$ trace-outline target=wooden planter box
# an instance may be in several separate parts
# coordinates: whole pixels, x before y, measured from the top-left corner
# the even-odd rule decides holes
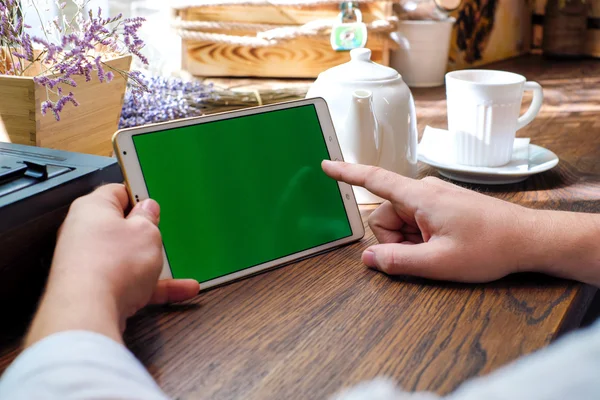
[[[68,103],[60,114],[61,120],[57,122],[49,111],[45,116],[41,114],[41,103],[46,100],[46,89],[36,84],[32,77],[25,77],[0,75],[0,141],[51,148],[107,156],[112,154],[111,139],[118,127],[126,86],[126,79],[116,72],[111,83],[100,83],[95,76],[88,83],[83,76],[72,76],[77,83],[77,87],[64,86],[63,90],[73,92],[80,105],[76,107]],[[125,71],[129,71],[132,58],[128,55],[110,60],[106,63],[114,68]]]
[[[335,52],[330,45],[329,34],[319,36],[304,37],[283,41],[275,46],[253,48],[245,46],[190,39],[182,39],[182,68],[196,76],[229,76],[291,78],[315,78],[320,72],[350,60],[348,51]],[[333,4],[314,6],[278,6],[256,5],[191,6],[175,9],[175,15],[183,21],[196,21],[231,22],[280,26],[300,26],[312,21],[324,19],[335,19],[339,13],[339,4]],[[366,46],[372,50],[372,60],[381,64],[389,65],[389,51],[393,44],[388,33],[369,33]],[[365,23],[387,18],[392,15],[391,2],[376,2],[359,5]],[[203,32],[240,36],[256,36],[256,31],[240,29],[236,30],[215,28],[210,29],[202,28]]]

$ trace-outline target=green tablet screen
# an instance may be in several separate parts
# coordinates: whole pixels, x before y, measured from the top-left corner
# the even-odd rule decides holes
[[[160,228],[173,278],[191,278],[203,282],[350,236],[352,232],[337,183],[322,172],[320,162],[329,157],[314,104],[132,136],[150,198],[157,200],[161,207]]]

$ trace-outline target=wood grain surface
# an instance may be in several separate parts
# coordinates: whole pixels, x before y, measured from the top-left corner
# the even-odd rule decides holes
[[[577,325],[595,290],[582,284],[536,275],[513,276],[494,283],[473,285],[436,282],[404,277],[392,278],[365,268],[360,261],[360,253],[376,240],[368,229],[363,242],[209,291],[184,304],[146,309],[131,319],[125,336],[128,346],[141,360],[168,395],[186,399],[323,399],[344,387],[378,376],[392,377],[406,389],[448,393],[468,378],[487,373],[517,358],[547,345],[560,334]],[[597,116],[600,109],[600,64],[592,61],[550,63],[537,57],[527,57],[492,66],[521,73],[544,86],[546,100],[539,117],[519,134],[554,151],[562,160],[556,168],[519,184],[494,187],[468,186],[485,193],[532,207],[594,212],[600,211],[600,121]],[[444,88],[413,90],[417,103],[420,131],[426,125],[446,127]],[[13,342],[3,346],[0,355],[0,371],[18,354],[17,344]],[[432,169],[422,166],[421,175],[436,174]],[[363,208],[363,217],[367,216],[373,208]]]
[[[316,20],[337,18],[340,12],[339,4],[333,3],[329,4],[318,4],[305,6],[272,4],[262,5],[240,5],[187,7],[175,8],[176,15],[184,20],[215,21],[232,21],[248,23],[284,25],[302,25]],[[391,15],[391,3],[387,1],[361,4],[359,8],[363,16],[363,22],[369,23],[379,19],[383,19]]]
[[[284,42],[275,46],[253,48],[248,46],[183,39],[183,51],[182,68],[193,75],[200,76],[228,76],[255,77],[316,78],[319,73],[338,65],[350,61],[349,52],[345,51],[336,52],[331,47],[329,36],[320,37],[303,37]],[[367,45],[372,51],[372,60],[383,65],[389,65],[389,41],[384,34],[372,33],[368,35]],[[231,32],[219,31],[215,33],[225,33],[239,36],[254,35],[249,32]]]
[[[345,51],[336,52],[331,47],[329,34],[301,37],[281,42],[274,46],[262,47],[254,47],[191,39],[182,39],[182,68],[193,75],[202,76],[227,77],[231,76],[246,77],[291,78],[316,78],[319,73],[350,60],[349,52]],[[291,26],[300,26],[312,21],[327,19],[336,19],[340,11],[339,4],[324,4],[311,6],[283,6],[277,5],[188,7],[177,11],[178,16],[184,21],[198,21],[231,22]],[[388,34],[369,32],[366,45],[373,53],[372,60],[385,65],[389,65],[389,50],[397,47]],[[374,2],[361,5],[363,22],[367,23],[389,17],[392,13],[391,2]],[[202,29],[203,32],[240,36],[256,37],[256,32],[245,28],[215,27]]]

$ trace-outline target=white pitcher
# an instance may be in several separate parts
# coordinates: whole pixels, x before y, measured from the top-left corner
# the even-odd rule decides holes
[[[398,73],[394,69],[380,65],[371,61],[371,50],[363,48],[351,50],[351,61],[322,72],[308,92],[307,97],[322,97],[327,102],[345,161],[350,162],[378,166],[408,177],[415,177],[417,170],[417,132],[415,107],[411,92]],[[358,204],[368,204],[381,203],[382,199],[362,188],[355,187],[354,190]]]

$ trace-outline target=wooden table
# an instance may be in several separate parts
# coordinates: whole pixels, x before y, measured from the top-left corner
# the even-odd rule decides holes
[[[128,345],[147,367],[168,395],[192,399],[323,399],[343,387],[381,375],[392,377],[406,389],[448,393],[468,378],[487,373],[508,362],[545,346],[563,332],[577,326],[596,289],[581,284],[535,275],[514,276],[489,284],[470,285],[392,278],[365,268],[360,261],[361,252],[376,241],[368,228],[365,239],[357,244],[207,292],[182,305],[147,309],[131,319],[126,335]],[[531,207],[592,212],[600,212],[600,63],[593,61],[550,63],[538,57],[527,57],[498,64],[492,67],[521,73],[543,85],[546,98],[541,113],[535,121],[518,134],[554,151],[562,160],[554,170],[535,176],[520,184],[495,187],[474,186],[476,190]],[[437,127],[447,126],[444,88],[413,90],[417,103],[420,132],[427,124]],[[0,370],[4,369],[18,352],[14,343],[1,351]],[[421,165],[421,175],[437,173]],[[372,210],[366,208],[362,210],[365,219]]]

